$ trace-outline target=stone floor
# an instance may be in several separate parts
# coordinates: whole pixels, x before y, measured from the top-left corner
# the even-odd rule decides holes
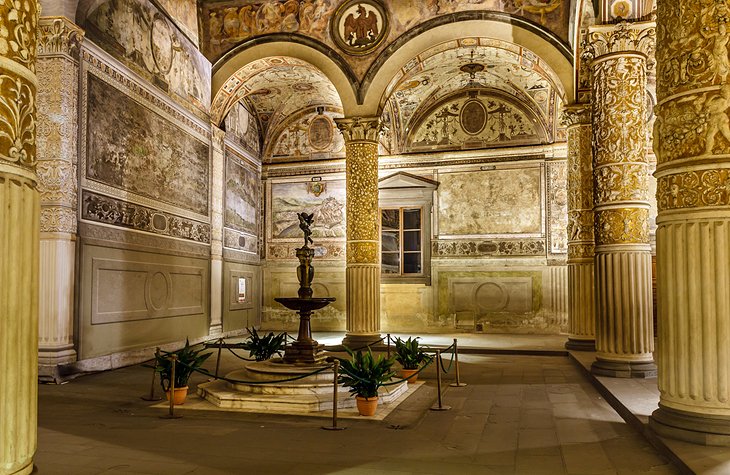
[[[187,410],[181,408],[182,419],[165,420],[158,417],[162,411],[139,399],[148,387],[151,370],[138,366],[82,377],[64,385],[41,385],[39,395],[39,444],[36,463],[39,474],[98,474],[102,473],[291,474],[377,473],[468,474],[650,474],[677,473],[676,469],[623,421],[600,396],[574,363],[564,356],[462,355],[461,374],[468,387],[447,389],[443,401],[454,409],[440,413],[426,410],[436,398],[434,370],[424,371],[426,383],[383,421],[343,420],[347,430],[336,432],[320,430],[329,420],[304,417]],[[229,355],[222,360],[222,372],[234,369],[238,363]],[[194,377],[193,385],[205,379]]]

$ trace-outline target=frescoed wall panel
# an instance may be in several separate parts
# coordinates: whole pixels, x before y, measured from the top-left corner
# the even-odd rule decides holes
[[[225,151],[226,156],[225,215],[225,226],[254,236],[258,235],[259,221],[260,183],[258,172],[251,167],[244,159],[228,146]]]
[[[197,45],[199,42],[198,25],[197,4],[197,0],[157,0],[162,7],[170,16],[179,28]]]
[[[314,214],[314,224],[312,228],[312,237],[316,242],[320,239],[345,239],[345,180],[332,180],[330,181],[320,181],[275,183],[271,184],[271,211],[270,238],[277,240],[300,240],[302,235],[296,213],[305,212]]]
[[[86,178],[100,183],[203,215],[208,215],[209,146],[179,128],[163,117],[139,103],[124,93],[93,74],[89,74],[87,86]]]

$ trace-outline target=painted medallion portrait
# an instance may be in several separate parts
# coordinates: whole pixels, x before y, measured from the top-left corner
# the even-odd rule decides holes
[[[340,5],[332,19],[331,29],[333,38],[337,45],[349,54],[358,55],[368,54],[378,47],[387,35],[388,25],[387,15],[384,7],[374,0],[347,0]]]

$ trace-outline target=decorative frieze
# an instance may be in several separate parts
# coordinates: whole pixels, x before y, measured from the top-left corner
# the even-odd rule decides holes
[[[730,169],[718,169],[690,171],[663,176],[658,179],[657,194],[659,210],[665,210],[685,208],[716,207],[730,205]]]
[[[328,243],[314,244],[315,258],[325,260],[329,259],[338,260],[344,258],[345,252],[345,248],[344,243],[336,243],[330,244]],[[268,245],[268,249],[267,258],[272,259],[296,259],[296,249],[301,246],[298,244],[283,244]]]
[[[432,253],[433,257],[474,257],[489,256],[502,257],[545,256],[546,252],[545,240],[535,240],[525,239],[523,240],[440,240],[432,242]]]
[[[173,237],[180,238],[202,243],[210,243],[210,225],[149,208],[144,206],[105,196],[84,190],[82,194],[82,219]]]

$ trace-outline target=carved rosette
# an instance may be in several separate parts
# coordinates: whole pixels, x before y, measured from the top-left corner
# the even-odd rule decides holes
[[[649,425],[661,435],[701,444],[730,446],[730,387],[727,382],[730,359],[725,336],[730,328],[730,302],[727,297],[730,274],[730,129],[730,59],[728,55],[730,7],[727,1],[674,0],[658,2],[657,79],[657,115],[654,136],[657,159],[657,199],[659,211],[657,221],[657,288],[659,340],[657,358],[659,363],[658,384],[660,395],[659,409],[652,414]]]

